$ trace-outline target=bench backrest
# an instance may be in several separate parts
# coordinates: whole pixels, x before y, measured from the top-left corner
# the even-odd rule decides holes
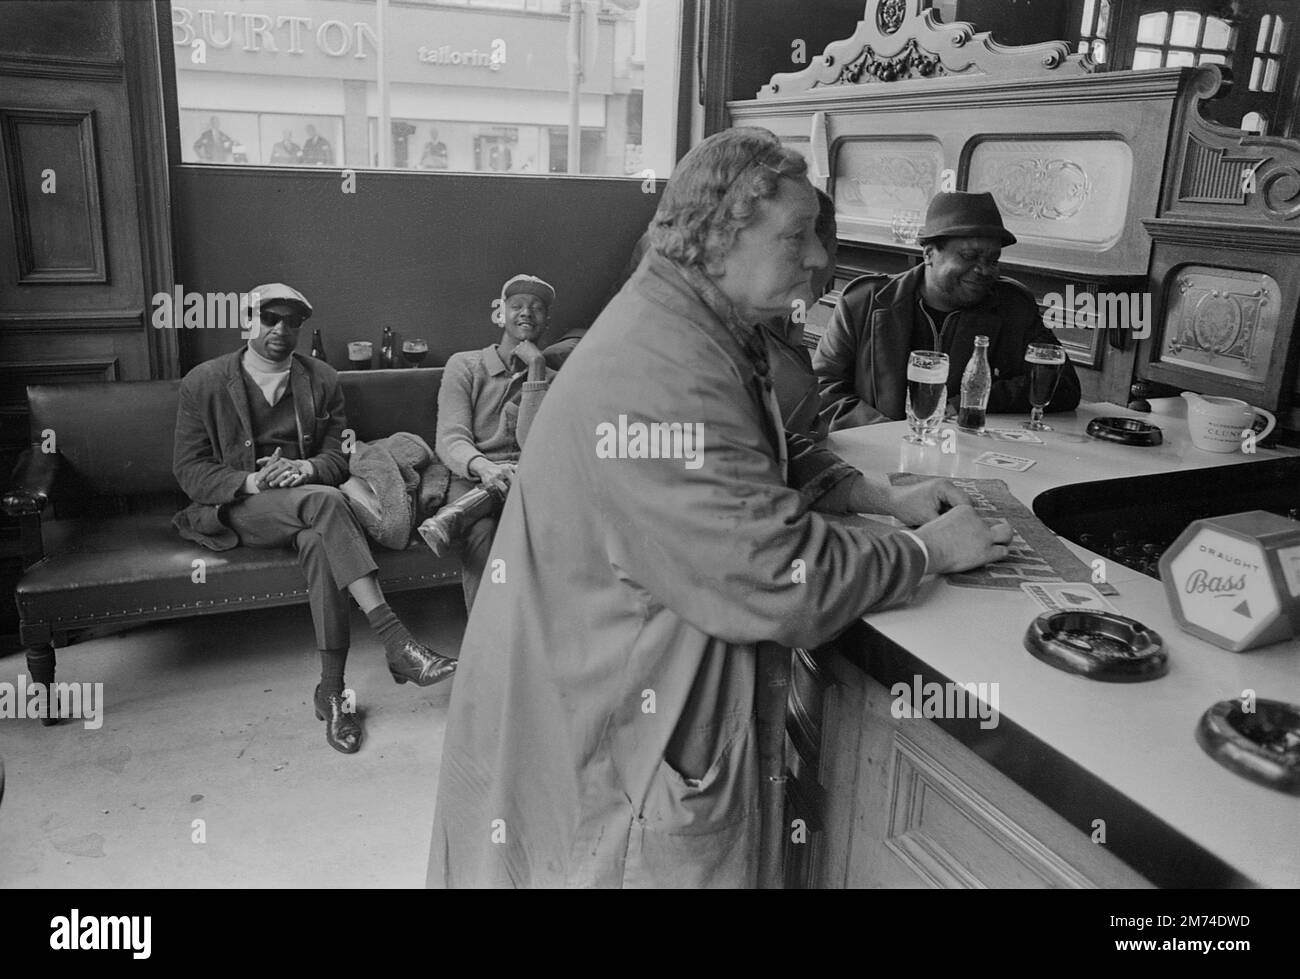
[[[33,385],[28,387],[32,444],[35,452],[51,442],[77,475],[84,491],[93,496],[127,496],[179,492],[172,470],[173,444],[180,380]],[[417,433],[433,447],[436,435],[437,398],[442,368],[363,371],[340,372],[349,424],[359,440],[368,441],[401,431]]]

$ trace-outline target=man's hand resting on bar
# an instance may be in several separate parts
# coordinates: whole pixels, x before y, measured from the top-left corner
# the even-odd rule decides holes
[[[951,508],[970,503],[968,496],[962,490],[949,480],[937,478],[914,484],[892,486],[887,489],[887,513],[909,527],[917,527],[927,523]]]
[[[981,518],[969,504],[963,502],[913,531],[924,543],[929,555],[929,572],[939,574],[967,570],[1000,560],[1007,556],[1012,535],[1011,526],[1005,521],[997,521],[991,525]]]

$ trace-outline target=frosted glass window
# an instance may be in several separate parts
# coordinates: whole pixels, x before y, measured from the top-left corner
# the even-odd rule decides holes
[[[1281,55],[1283,46],[1285,31],[1285,24],[1280,17],[1275,17],[1270,48],[1271,53]]]
[[[1279,62],[1276,60],[1270,60],[1265,68],[1263,86],[1263,90],[1267,92],[1276,92],[1279,70]]]
[[[1224,21],[1214,17],[1210,17],[1206,20],[1204,36],[1201,46],[1208,49],[1226,50],[1231,47],[1231,36],[1232,32],[1230,26]]]
[[[1161,52],[1157,50],[1139,48],[1136,50],[1133,61],[1133,67],[1135,70],[1152,69],[1161,67]]]
[[[1195,63],[1195,56],[1192,52],[1186,51],[1168,51],[1165,60],[1165,65],[1169,67],[1174,67],[1193,66]]]
[[[1217,64],[1222,65],[1226,64],[1226,58],[1223,54],[1209,53],[1204,53],[1199,56],[1199,64]]]
[[[1142,42],[1160,44],[1165,41],[1165,34],[1168,17],[1168,13],[1161,12],[1143,15],[1139,20],[1138,41]]]
[[[1098,15],[1098,20],[1096,32],[1098,36],[1103,37],[1107,36],[1107,31],[1109,23],[1110,9],[1110,3],[1106,0],[1102,0]]]
[[[1255,50],[1258,54],[1267,51],[1271,30],[1272,15],[1265,14],[1261,19],[1258,32]]]
[[[1169,43],[1176,45],[1190,47],[1196,46],[1201,23],[1201,16],[1195,12],[1187,11],[1178,11],[1174,13],[1172,29],[1170,34]]]
[[[1240,128],[1245,131],[1252,132],[1262,135],[1266,132],[1267,126],[1267,119],[1258,112],[1250,112],[1243,117]]]
[[[1092,53],[1093,60],[1100,64],[1106,63],[1106,42],[1103,40],[1097,40],[1093,42]]]

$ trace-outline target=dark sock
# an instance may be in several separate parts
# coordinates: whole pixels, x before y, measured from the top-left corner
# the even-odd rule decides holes
[[[385,647],[386,652],[390,658],[398,652],[404,642],[413,638],[407,629],[387,603],[383,603],[366,614],[370,626]]]
[[[342,695],[344,687],[344,671],[348,652],[347,648],[340,650],[320,650],[321,662],[321,679],[320,688],[323,695]]]

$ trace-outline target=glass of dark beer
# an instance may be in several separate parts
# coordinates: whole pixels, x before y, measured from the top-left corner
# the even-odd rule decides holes
[[[1042,421],[1044,409],[1051,400],[1059,381],[1062,368],[1066,360],[1066,352],[1061,346],[1047,344],[1032,344],[1027,347],[1025,360],[1028,367],[1029,381],[1028,397],[1031,404],[1031,419],[1021,426],[1034,431],[1053,431],[1052,427]]]
[[[944,414],[950,360],[946,354],[936,351],[912,351],[908,363],[906,415],[912,433],[904,437],[908,443],[933,446],[937,441],[935,437]]]
[[[416,338],[404,340],[402,344],[402,353],[405,360],[415,368],[419,368],[427,356],[428,350],[427,340]]]

